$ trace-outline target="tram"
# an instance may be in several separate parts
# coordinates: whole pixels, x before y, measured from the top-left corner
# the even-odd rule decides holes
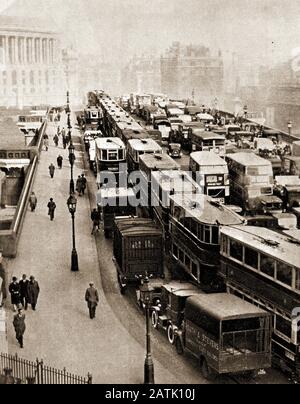
[[[126,148],[123,142],[118,138],[99,138],[95,139],[96,151],[96,163],[98,175],[97,182],[100,189],[105,183],[108,187],[119,185],[121,179],[126,177],[126,185],[127,183],[127,176],[126,153]]]
[[[187,277],[202,288],[205,288],[218,290],[221,289],[221,283],[217,273],[219,265],[220,259],[219,253],[220,249],[220,226],[243,225],[245,220],[242,217],[225,206],[220,204],[208,197],[204,195],[175,194],[170,196],[170,202],[169,229],[171,242],[170,251],[172,260],[178,272],[189,275]]]
[[[279,233],[266,228],[247,226],[243,228],[235,226],[221,228],[221,262],[220,273],[226,284],[227,291],[247,301],[272,313],[273,317],[273,341],[272,345],[274,361],[284,370],[288,370],[295,375],[300,382],[300,334],[298,325],[299,321],[300,295],[300,247],[299,240]]]

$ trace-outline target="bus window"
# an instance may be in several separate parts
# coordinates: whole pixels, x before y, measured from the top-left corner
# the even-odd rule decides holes
[[[222,252],[227,255],[228,253],[228,240],[226,236],[222,235],[221,244]]]
[[[263,273],[272,277],[275,278],[275,262],[273,259],[262,254],[261,253],[261,258],[260,269]]]
[[[276,315],[276,330],[290,339],[291,337],[291,322],[278,315]]]
[[[178,249],[176,245],[173,245],[173,254],[177,259],[178,257]]]
[[[185,259],[185,264],[187,268],[190,268],[191,260],[190,259],[186,254]]]
[[[241,262],[243,262],[243,246],[238,242],[234,240],[230,240],[230,256],[235,259]]]
[[[245,250],[245,264],[252,267],[256,269],[258,269],[258,252],[249,248],[246,247]]]
[[[124,158],[124,154],[123,150],[119,150],[118,153],[118,158],[119,160],[123,160]]]
[[[208,244],[212,243],[211,242],[211,227],[209,226],[204,226],[204,242]]]
[[[108,160],[108,155],[107,150],[102,150],[102,160]]]
[[[300,269],[296,269],[296,282],[295,286],[296,290],[300,290]]]
[[[214,226],[212,228],[212,244],[217,244],[215,245],[219,244],[219,231],[218,227]]]
[[[292,287],[293,272],[292,268],[280,262],[277,262],[277,280],[291,287]]]
[[[182,250],[180,248],[179,251],[179,259],[183,264],[184,262],[184,254]]]
[[[196,221],[192,219],[191,220],[191,231],[197,238],[198,236],[198,225]]]
[[[192,274],[198,281],[198,270],[197,266],[193,261],[192,263]]]

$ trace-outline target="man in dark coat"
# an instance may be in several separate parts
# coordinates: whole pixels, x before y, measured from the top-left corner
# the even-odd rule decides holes
[[[37,198],[34,192],[32,192],[29,198],[29,203],[31,210],[31,212],[34,212],[36,208],[37,204]]]
[[[67,145],[67,140],[66,135],[62,135],[63,148],[66,149]]]
[[[21,348],[23,348],[23,337],[26,329],[25,320],[25,316],[22,309],[19,309],[17,314],[14,317],[13,324],[16,334],[16,338],[19,343]]]
[[[48,215],[50,216],[50,220],[52,221],[54,220],[54,216],[56,208],[56,205],[53,199],[54,198],[51,198],[47,206],[48,208]]]
[[[98,291],[95,289],[94,284],[92,281],[89,285],[89,287],[86,291],[85,298],[85,302],[86,300],[89,309],[90,319],[94,319],[96,315],[96,308],[98,304],[99,300],[99,298]]]
[[[59,169],[62,169],[63,162],[63,158],[60,154],[57,158],[57,164]]]
[[[59,138],[57,134],[55,134],[53,138],[54,143],[57,148],[59,143]]]
[[[93,211],[91,213],[91,219],[93,223],[93,228],[91,234],[93,235],[97,229],[98,232],[100,229],[100,223],[101,217],[100,213],[97,209],[93,209]]]
[[[82,191],[82,192],[84,196],[85,192],[87,185],[87,180],[84,174],[81,175]]]
[[[49,173],[51,178],[52,178],[53,180],[55,171],[55,167],[52,162],[51,165],[49,167]]]
[[[11,304],[13,305],[15,313],[17,311],[17,307],[20,303],[20,286],[18,282],[16,277],[14,277],[12,278],[12,282],[9,286],[9,291],[11,295]]]
[[[24,309],[27,310],[28,306],[28,287],[29,281],[26,274],[25,273],[22,277],[22,278],[19,283],[20,287],[20,301]]]
[[[78,178],[76,182],[76,191],[78,192],[79,196],[82,196],[83,190],[83,186],[82,177],[80,176],[78,176]]]
[[[40,291],[40,288],[38,283],[33,276],[31,276],[29,281],[27,290],[28,292],[28,300],[29,304],[31,304],[33,310],[35,311]]]

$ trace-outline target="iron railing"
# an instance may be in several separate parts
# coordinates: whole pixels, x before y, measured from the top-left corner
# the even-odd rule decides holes
[[[68,384],[92,384],[92,377],[89,373],[87,377],[79,376],[66,371],[66,369],[61,370],[45,365],[42,360],[31,361],[21,358],[17,355],[12,355],[1,353],[0,356],[0,375],[4,375],[9,370],[10,375],[15,379],[16,383],[21,384],[55,385]]]

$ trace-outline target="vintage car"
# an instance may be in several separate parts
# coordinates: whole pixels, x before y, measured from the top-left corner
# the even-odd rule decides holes
[[[189,297],[203,293],[199,288],[190,283],[174,281],[170,283],[162,286],[162,289],[159,304],[153,307],[152,312],[152,324],[155,329],[161,328],[167,332],[168,340],[172,346],[175,342],[175,331],[181,327],[184,319],[184,315],[185,303],[188,297]]]
[[[179,143],[170,143],[167,152],[170,157],[175,158],[180,158],[182,157],[181,144]]]

